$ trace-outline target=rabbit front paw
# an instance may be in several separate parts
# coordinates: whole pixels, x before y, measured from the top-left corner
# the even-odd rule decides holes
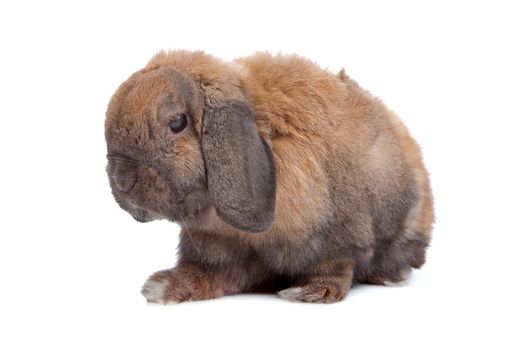
[[[215,288],[213,279],[197,268],[189,267],[178,267],[173,269],[160,271],[149,277],[142,289],[142,293],[148,302],[164,304],[179,303],[185,301],[205,300],[215,298],[222,294]]]

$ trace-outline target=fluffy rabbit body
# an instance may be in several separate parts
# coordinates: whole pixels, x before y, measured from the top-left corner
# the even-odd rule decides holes
[[[140,222],[166,218],[181,225],[178,263],[174,268],[155,273],[147,280],[142,292],[148,301],[163,303],[200,300],[249,291],[279,291],[280,296],[294,301],[317,302],[335,302],[344,298],[353,283],[389,284],[404,281],[410,269],[423,266],[434,219],[431,189],[419,148],[397,116],[342,72],[333,74],[298,56],[258,54],[226,63],[202,52],[174,51],[160,53],[119,87],[109,103],[105,126],[108,154],[107,170],[113,194],[119,205]]]

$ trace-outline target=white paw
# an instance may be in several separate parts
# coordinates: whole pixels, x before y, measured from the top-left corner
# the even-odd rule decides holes
[[[283,298],[292,301],[296,301],[300,298],[299,297],[303,295],[303,288],[299,287],[290,287],[292,288],[285,289],[278,292],[279,295]]]
[[[386,280],[384,281],[383,282],[384,285],[390,287],[399,287],[406,286],[411,275],[412,270],[411,268],[404,270],[401,273],[402,280],[395,282]]]
[[[166,281],[157,281],[149,279],[147,280],[142,289],[142,293],[148,302],[155,303],[165,303],[165,292],[168,282]]]

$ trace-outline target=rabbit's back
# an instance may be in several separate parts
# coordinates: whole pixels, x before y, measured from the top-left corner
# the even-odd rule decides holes
[[[360,279],[385,273],[382,266],[420,266],[424,260],[424,250],[429,241],[433,219],[432,197],[428,177],[419,148],[402,122],[378,99],[362,88],[342,71],[338,74],[331,73],[308,60],[296,56],[280,55],[274,56],[265,53],[238,60],[246,95],[252,105],[261,134],[271,142],[278,173],[276,219],[272,231],[289,239],[293,236],[294,245],[300,248],[299,242],[304,242],[304,253],[298,248],[296,256],[308,255],[315,256],[312,241],[317,242],[331,253],[346,255],[349,251],[362,262],[355,275]],[[394,280],[400,272],[396,270],[388,276]],[[377,271],[371,271],[369,265],[377,266]],[[274,261],[285,258],[275,256]]]

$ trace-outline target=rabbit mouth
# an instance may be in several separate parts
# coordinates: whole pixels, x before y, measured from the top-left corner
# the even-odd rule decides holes
[[[136,210],[135,213],[131,214],[134,219],[139,222],[142,223],[150,222],[155,220],[162,219],[162,217],[152,214],[148,211],[144,210]]]
[[[141,223],[143,223],[150,222],[156,220],[165,219],[163,218],[165,217],[158,213],[148,210],[136,205],[130,200],[128,200],[129,208],[128,212],[135,220]]]

